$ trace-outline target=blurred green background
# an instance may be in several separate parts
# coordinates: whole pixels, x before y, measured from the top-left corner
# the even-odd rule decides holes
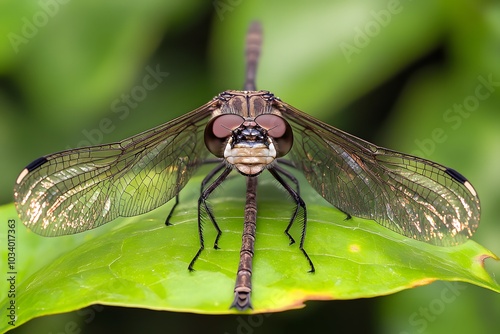
[[[264,28],[264,45],[257,78],[257,88],[271,91],[292,105],[322,120],[377,144],[408,153],[413,153],[457,169],[474,184],[482,201],[482,221],[474,239],[499,255],[500,176],[498,172],[500,164],[500,5],[498,1],[451,0],[389,1],[267,1],[217,0],[213,1],[125,0],[39,0],[0,0],[0,133],[0,204],[12,203],[12,188],[15,179],[24,166],[39,156],[72,147],[116,141],[165,122],[201,105],[225,89],[241,89],[243,82],[243,50],[245,30],[253,19],[261,20]],[[248,316],[208,316],[95,306],[81,311],[36,319],[16,329],[12,333],[69,332],[73,323],[84,333],[106,333],[112,330],[128,333],[147,330],[151,333],[175,332],[238,333],[289,333],[329,329],[343,331],[373,333],[493,333],[500,324],[500,297],[492,292],[462,283],[437,283],[385,297],[351,301],[309,302],[305,309],[277,314]],[[500,274],[499,265],[490,260],[485,265],[494,276]]]

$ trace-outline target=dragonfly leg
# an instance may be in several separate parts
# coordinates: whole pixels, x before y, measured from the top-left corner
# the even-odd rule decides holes
[[[278,172],[285,176],[291,181],[295,184],[297,193],[300,197],[300,186],[297,178],[291,173],[282,167],[277,164],[274,167]],[[291,163],[289,164],[288,160],[286,160],[280,159],[279,162],[289,165],[290,167],[294,167]]]
[[[275,168],[275,167],[268,169],[273,176],[285,189],[291,195],[294,200],[296,204],[296,208],[288,225],[285,230],[285,234],[289,237],[292,245],[294,241],[293,237],[290,235],[289,231],[293,223],[296,219],[298,214],[299,209],[303,210],[302,228],[301,239],[299,246],[299,248],[302,252],[306,258],[311,268],[308,272],[315,272],[315,268],[313,263],[309,256],[304,248],[305,237],[306,233],[307,223],[307,212],[305,203],[298,193],[291,187],[287,184]]]
[[[346,221],[352,219],[352,216],[348,213],[347,212],[336,207],[336,209],[340,211],[346,215],[346,218],[345,216],[344,221]]]
[[[222,170],[225,166],[225,164],[223,163],[219,163],[219,165],[218,165],[209,172],[205,177],[201,183],[200,195],[202,194],[207,184],[211,181],[214,176]]]
[[[285,176],[295,184],[296,188],[297,195],[300,197],[300,188],[299,183],[297,179],[294,175],[278,165],[273,166],[276,170],[278,172]],[[290,245],[294,244],[295,242],[294,238],[293,238],[289,232],[289,231],[293,224],[298,214],[299,207],[300,206],[296,205],[292,218],[289,223],[286,229],[285,230],[285,234],[289,237],[290,243]],[[295,167],[287,160],[280,159],[279,162],[283,163],[292,167]]]
[[[224,166],[224,164],[219,164],[219,166],[218,166],[211,171],[204,179],[201,186],[201,192],[202,192],[205,186],[215,174],[219,172]],[[173,224],[169,222],[173,215],[174,211],[179,203],[179,195],[180,189],[178,189],[175,198],[175,202],[168,215],[165,221],[165,225],[168,226],[174,225]],[[220,163],[220,159],[208,159],[204,161],[203,160],[203,164],[216,163]],[[181,184],[180,180],[182,173],[178,173],[177,176],[177,184]]]
[[[226,178],[232,170],[231,168],[226,168],[216,179],[215,181],[202,191],[198,201],[198,231],[200,243],[200,247],[198,251],[190,263],[188,267],[189,271],[194,271],[194,265],[199,256],[204,248],[204,243],[202,221],[202,207],[208,215],[212,223],[217,231],[217,235],[214,244],[214,248],[218,250],[218,241],[222,233],[209,206],[208,205],[207,200],[210,195]],[[205,179],[211,179],[215,173],[209,173]],[[215,169],[221,169],[218,165]],[[204,180],[203,182],[207,183],[208,181]]]
[[[168,226],[174,225],[173,224],[169,222],[171,218],[175,209],[179,203],[179,195],[177,192],[177,195],[175,197],[175,202],[168,215],[165,221],[165,225]]]

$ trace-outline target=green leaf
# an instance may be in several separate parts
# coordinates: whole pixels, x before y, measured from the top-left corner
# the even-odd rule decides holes
[[[186,268],[199,247],[196,219],[199,184],[203,176],[200,172],[181,193],[181,202],[172,220],[173,226],[165,227],[164,220],[170,209],[171,203],[144,215],[115,221],[103,227],[77,235],[53,238],[43,238],[28,231],[18,220],[13,205],[4,206],[0,211],[1,221],[16,220],[16,262],[17,280],[15,301],[16,305],[17,326],[35,317],[75,310],[95,303],[163,310],[216,314],[236,313],[228,308],[232,301],[241,240],[244,200],[242,177],[236,177],[224,185],[224,191],[217,191],[210,201],[223,233],[219,243],[221,249],[215,250],[211,247],[215,237],[214,229],[208,222],[204,227],[206,248],[196,263],[194,272],[189,272]],[[254,257],[252,302],[255,312],[270,312],[303,307],[303,301],[315,299],[351,299],[384,295],[440,280],[468,282],[500,293],[500,286],[488,275],[483,266],[484,259],[496,256],[472,240],[455,247],[438,247],[406,238],[390,231],[371,221],[354,218],[345,221],[345,215],[327,204],[305,183],[302,192],[308,206],[308,223],[305,247],[316,267],[316,274],[308,273],[309,265],[296,244],[290,246],[284,232],[293,207],[289,200],[276,189],[274,181],[263,175],[259,184],[256,248]],[[300,226],[297,222],[291,231],[296,240],[300,240]],[[10,301],[5,295],[0,305],[4,310]],[[7,240],[7,228],[1,230],[2,240]],[[10,328],[3,320],[0,331]],[[2,261],[2,272],[7,272],[6,263]],[[4,260],[7,252],[4,246],[1,253]]]

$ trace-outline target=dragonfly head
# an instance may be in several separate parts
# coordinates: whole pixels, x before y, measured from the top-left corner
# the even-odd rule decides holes
[[[284,119],[277,115],[273,114],[262,114],[254,118],[245,118],[237,114],[223,114],[216,117],[210,121],[205,130],[205,143],[210,152],[216,156],[224,159],[229,164],[233,166],[241,173],[245,175],[258,175],[267,167],[273,163],[276,158],[284,156],[291,149],[293,141],[293,134],[290,126]]]

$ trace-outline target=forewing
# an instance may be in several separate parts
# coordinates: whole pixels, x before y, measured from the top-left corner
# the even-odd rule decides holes
[[[118,217],[138,215],[149,211],[167,202],[179,192],[209,153],[204,144],[203,135],[205,125],[212,116],[211,109],[213,102],[211,102],[185,115],[152,129],[117,143],[69,150],[49,155],[36,160],[25,168],[18,178],[14,190],[16,208],[25,225],[37,234],[48,236],[54,236],[72,234],[98,227]]]
[[[472,185],[459,173],[434,162],[379,147],[328,125],[288,105],[284,105],[283,115],[292,126],[294,135],[294,145],[287,158],[293,161],[297,168],[302,170],[310,184],[329,202],[347,214],[373,220],[386,227],[403,235],[433,244],[445,246],[458,244],[466,241],[478,227],[480,216],[480,208],[479,199]]]

